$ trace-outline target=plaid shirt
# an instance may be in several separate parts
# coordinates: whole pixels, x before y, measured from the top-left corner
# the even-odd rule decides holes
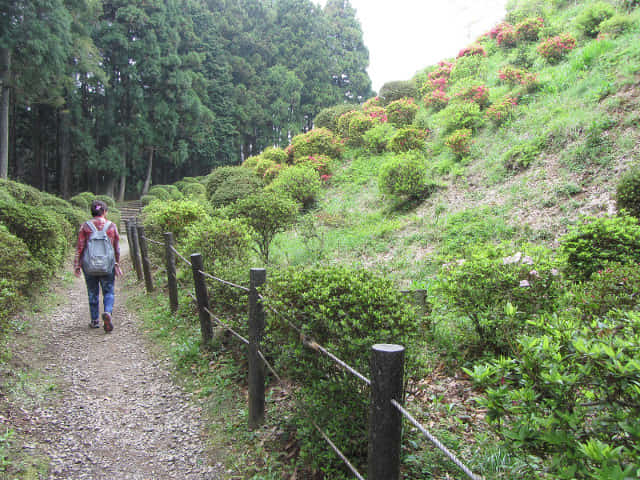
[[[74,269],[80,269],[82,264],[82,255],[92,231],[85,221],[79,231],[76,252],[74,260]],[[119,263],[120,256],[119,239],[119,234],[115,224],[111,223],[106,233],[113,245],[116,263]],[[104,217],[95,217],[91,220],[98,230],[102,230],[107,221]]]

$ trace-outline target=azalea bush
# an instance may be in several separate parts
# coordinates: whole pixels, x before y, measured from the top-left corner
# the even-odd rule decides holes
[[[516,24],[515,29],[516,36],[518,41],[537,41],[539,37],[541,31],[544,26],[544,22],[542,18],[538,17],[531,17],[533,18],[528,18]]]
[[[348,139],[349,133],[349,127],[352,118],[362,115],[360,111],[352,109],[344,113],[337,119],[335,132],[343,139]]]
[[[472,131],[469,129],[461,129],[455,131],[445,139],[445,145],[452,150],[452,151],[458,158],[462,158],[470,153],[472,142],[473,144],[472,135]]]
[[[142,210],[142,220],[148,236],[160,240],[164,232],[172,232],[177,242],[184,238],[187,227],[193,223],[210,218],[206,208],[202,203],[189,200],[171,201],[167,202],[156,200]]]
[[[500,47],[507,48],[511,48],[517,45],[518,38],[515,27],[509,24],[503,24],[499,32],[497,33],[496,38],[497,43]]]
[[[433,109],[434,111],[438,111],[444,108],[449,103],[450,99],[444,90],[436,89],[426,94],[423,101],[426,107]]]
[[[563,59],[568,53],[576,47],[576,42],[572,35],[568,33],[564,33],[548,39],[540,43],[537,48],[538,53],[550,63],[556,63]]]
[[[325,176],[331,176],[331,158],[325,155],[311,155],[307,157],[301,157],[296,160],[295,165],[306,166],[311,168],[315,170],[320,177]]]
[[[426,171],[424,163],[419,157],[413,156],[395,156],[386,161],[380,168],[378,179],[379,188],[382,193],[414,199],[420,198],[424,195],[426,186]]]
[[[316,116],[314,119],[314,128],[325,128],[337,134],[337,126],[340,116],[355,109],[354,105],[345,103],[322,109]]]
[[[425,94],[433,90],[444,90],[446,87],[454,64],[450,62],[440,61],[436,69],[435,69],[427,75],[427,80],[421,89],[421,93]]]
[[[393,152],[398,153],[407,152],[413,150],[422,150],[425,146],[425,141],[428,135],[428,131],[414,127],[408,127],[397,130],[388,143],[388,149]]]
[[[500,69],[498,75],[500,81],[511,86],[516,85],[522,85],[527,90],[533,90],[537,83],[537,75],[522,69],[508,65]]]
[[[279,194],[288,196],[297,202],[305,209],[310,207],[315,201],[321,189],[321,182],[317,171],[312,167],[305,165],[297,165],[288,168],[281,172],[279,176],[267,187],[267,190],[275,192]]]
[[[387,122],[386,124],[381,124],[367,131],[363,137],[364,145],[368,152],[378,154],[384,152],[387,148],[391,139],[398,130]]]
[[[617,185],[616,194],[616,205],[619,211],[624,209],[630,215],[640,219],[640,168],[637,167],[624,174]]]
[[[359,112],[350,117],[348,129],[347,142],[350,146],[361,147],[363,144],[363,137],[364,133],[378,124],[375,118],[364,112]]]
[[[481,249],[475,250],[463,260],[448,263],[443,266],[433,289],[435,308],[440,311],[446,310],[450,314],[454,313],[463,317],[458,320],[470,319],[477,336],[475,340],[478,351],[489,350],[497,354],[511,353],[515,351],[517,336],[527,330],[527,321],[542,313],[554,311],[561,292],[560,278],[551,252],[541,248],[528,247],[521,252],[514,252],[509,255],[506,248],[489,248],[485,246]]]
[[[419,107],[414,102],[413,98],[403,98],[387,104],[386,111],[388,121],[396,127],[400,127],[409,125],[413,122]]]
[[[459,100],[464,101],[472,102],[477,104],[481,109],[486,107],[489,103],[489,89],[484,85],[475,85],[466,87],[455,93],[454,97]]]
[[[585,321],[571,308],[543,315],[531,322],[527,334],[519,337],[515,344],[517,354],[499,358],[465,370],[485,392],[477,401],[487,413],[487,418],[507,451],[524,452],[528,461],[524,472],[533,478],[623,480],[640,477],[640,468],[638,416],[640,412],[640,355],[637,347],[640,343],[640,312],[627,310]]]
[[[460,50],[456,58],[467,56],[472,56],[477,55],[485,57],[488,55],[484,47],[480,43],[475,43]]]
[[[488,107],[485,112],[485,117],[495,125],[500,125],[512,118],[517,106],[517,100],[512,97],[506,97]]]
[[[306,133],[295,136],[292,140],[290,146],[286,149],[290,163],[293,163],[298,157],[306,157],[317,154],[329,156],[334,159],[341,159],[343,152],[343,146],[335,135],[329,130],[325,128],[316,128]],[[339,118],[343,119],[344,115]]]
[[[640,262],[640,226],[636,218],[625,215],[597,218],[585,218],[570,230],[561,240],[561,250],[567,258],[565,269],[569,277],[579,281],[589,279],[593,273],[605,267],[607,263],[615,262],[623,264],[636,263]]]
[[[471,102],[456,102],[450,104],[438,114],[442,119],[443,128],[446,133],[451,133],[456,130],[465,129],[469,129],[474,130],[478,128],[482,125],[483,118],[478,104]]]

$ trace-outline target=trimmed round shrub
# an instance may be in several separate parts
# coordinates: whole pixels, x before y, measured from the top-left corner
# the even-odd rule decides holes
[[[350,116],[348,131],[347,142],[349,145],[356,146],[363,146],[363,135],[369,130],[378,124],[377,120],[373,118],[368,114],[357,112],[357,114]]]
[[[385,83],[381,88],[379,93],[379,97],[383,102],[383,107],[394,101],[404,98],[415,98],[418,94],[417,86],[413,80],[409,80],[407,81],[393,81]]]
[[[415,199],[422,197],[424,195],[426,187],[426,169],[423,161],[418,158],[411,156],[396,156],[385,162],[380,168],[378,179],[379,188],[382,193]]]
[[[567,258],[566,269],[568,276],[576,280],[588,280],[593,273],[604,268],[606,264],[615,262],[623,264],[636,263],[640,262],[640,226],[636,218],[624,215],[613,217],[587,218],[570,230],[561,240],[561,248]]]
[[[630,215],[636,218],[640,218],[640,168],[636,168],[624,174],[617,185],[616,196],[616,206],[619,211],[624,209]]]
[[[15,293],[23,295],[27,295],[33,282],[41,279],[44,273],[43,265],[35,262],[25,242],[15,235],[13,235],[5,225],[0,224],[0,279],[6,279],[8,283],[4,286]],[[5,307],[11,305],[16,299],[10,302],[6,299]],[[0,295],[0,305],[2,301],[2,297]]]
[[[69,201],[73,204],[86,211],[90,211],[91,202],[95,199],[95,195],[90,192],[82,192],[72,197]]]
[[[262,180],[251,170],[236,166],[225,166],[214,169],[207,177],[205,185],[207,193],[207,198],[215,205],[223,205],[243,196],[248,191],[262,188]],[[233,185],[238,185],[238,195],[234,195]],[[219,192],[217,191],[224,186],[223,190]]]
[[[229,207],[229,212],[231,216],[243,218],[252,230],[252,235],[258,247],[257,249],[265,262],[269,261],[270,244],[276,234],[283,231],[294,223],[298,212],[298,205],[291,198],[272,191],[262,191],[240,199]]]
[[[391,139],[396,132],[396,128],[387,123],[383,123],[376,126],[366,132],[363,136],[363,143],[368,152],[375,153],[381,153],[385,151]]]
[[[398,153],[406,152],[414,150],[423,150],[425,146],[425,140],[428,134],[427,131],[414,127],[407,127],[397,130],[396,133],[390,138],[388,145],[388,149],[393,152]]]
[[[499,101],[489,106],[485,112],[485,117],[496,125],[500,125],[512,118],[517,106],[517,100],[512,97],[506,97]]]
[[[96,194],[95,199],[103,201],[107,206],[109,210],[110,211],[112,210],[111,209],[116,207],[116,204],[114,200],[111,196],[107,195],[97,195]]]
[[[534,17],[525,19],[517,24],[516,23],[515,30],[517,41],[537,41],[539,37],[541,31],[544,26],[544,22],[542,18],[538,17]]]
[[[518,37],[514,26],[507,24],[503,24],[503,26],[497,34],[496,39],[498,45],[503,48],[511,48],[517,45]]]
[[[462,158],[470,153],[472,142],[473,144],[472,135],[472,131],[469,129],[461,129],[455,131],[445,139],[445,145],[452,150],[452,151],[458,158]]]
[[[320,179],[316,170],[311,167],[304,165],[297,165],[285,169],[280,174],[266,189],[288,196],[297,202],[305,209],[309,208],[316,200],[316,198],[322,187]]]
[[[2,199],[0,203],[0,223],[5,225],[9,232],[21,239],[27,246],[33,258],[52,274],[64,260],[69,244],[67,240],[71,226],[65,219],[52,212],[38,207]]]
[[[488,68],[488,62],[486,58],[477,55],[475,56],[466,56],[458,58],[451,68],[448,80],[448,85],[451,86],[460,83],[465,83],[469,82],[476,83],[483,83],[486,81]]]
[[[161,200],[166,201],[171,201],[171,197],[170,193],[162,186],[158,185],[154,186],[149,189],[148,194],[153,196]]]
[[[352,118],[359,116],[361,113],[360,111],[352,109],[344,113],[337,119],[335,133],[344,139],[347,139],[349,135],[349,126]]]
[[[277,162],[271,159],[260,157],[258,161],[255,166],[254,171],[257,176],[264,178],[266,171],[272,168]]]
[[[143,206],[149,205],[152,202],[160,199],[154,195],[146,194],[147,195],[143,195],[140,199]]]
[[[287,154],[283,149],[279,148],[272,147],[268,147],[259,155],[266,160],[270,160],[275,163],[278,164],[286,163],[288,158]]]
[[[205,186],[199,183],[187,183],[184,187],[183,192],[184,196],[188,199],[194,199],[192,200],[202,199],[206,199],[206,190]]]
[[[331,176],[331,160],[329,157],[322,155],[313,155],[305,158],[299,158],[295,164],[301,166],[306,166],[315,170],[319,177]]]
[[[600,32],[600,25],[606,20],[614,16],[615,12],[615,8],[609,3],[603,1],[599,1],[585,7],[576,18],[576,24],[585,36],[592,38],[597,37]]]
[[[325,128],[335,133],[338,133],[338,120],[343,114],[357,109],[354,105],[348,104],[340,104],[335,106],[322,109],[316,116],[313,124],[315,128]]]
[[[481,109],[487,107],[489,103],[489,89],[484,85],[473,85],[462,88],[454,94],[454,98],[459,101],[463,101],[476,103]]]
[[[51,204],[53,202],[45,202],[45,196],[52,198],[54,203],[60,202],[65,205],[64,200],[58,198],[40,191],[32,186],[9,180],[0,179],[0,189],[4,190],[13,198],[19,202],[34,206],[43,205],[47,203]]]
[[[184,236],[179,243],[179,250],[187,255],[199,252],[203,257],[204,271],[223,279],[238,284],[243,284],[247,283],[250,268],[253,262],[252,247],[252,241],[249,228],[244,221],[236,219],[212,218],[207,217],[196,221],[186,226]],[[212,281],[209,285],[210,297],[215,300],[217,308],[235,313],[241,313],[246,307],[246,293]],[[186,282],[192,282],[192,273],[189,269],[185,269],[183,275]]]
[[[184,193],[184,188],[185,190],[186,186],[191,184],[193,182],[186,182],[183,180],[178,180],[180,181],[176,181],[174,184],[180,191]]]
[[[486,57],[487,53],[483,45],[475,43],[462,49],[458,52],[457,58],[468,56],[474,56],[478,55],[479,56]]]
[[[52,212],[60,216],[66,220],[67,224],[63,224],[64,233],[67,240],[70,245],[75,244],[78,232],[83,222],[89,219],[90,215],[88,211],[83,211],[80,208],[70,205],[62,206],[54,205],[53,207],[49,207]],[[109,209],[109,220],[119,226],[119,211],[114,208],[115,211],[118,212],[117,221],[113,219],[111,215],[112,209]]]
[[[445,133],[451,133],[456,130],[465,129],[475,130],[482,125],[483,119],[479,105],[472,102],[452,102],[438,114],[443,121],[442,123]]]
[[[306,418],[310,416],[318,422],[358,468],[366,468],[367,450],[367,422],[353,420],[367,418],[369,399],[363,392],[361,381],[344,372],[323,356],[302,345],[299,333],[288,324],[288,319],[301,329],[308,341],[318,343],[360,372],[368,373],[371,348],[374,344],[400,344],[406,347],[409,357],[407,361],[408,371],[413,371],[416,336],[423,328],[416,320],[416,315],[392,281],[368,270],[343,267],[321,267],[311,269],[291,268],[278,272],[270,278],[265,296],[276,311],[287,311],[287,319],[275,314],[269,317],[269,335],[264,342],[277,348],[266,348],[276,353],[274,360],[275,367],[300,386],[300,394],[310,410],[305,411],[295,410],[290,420],[300,439],[301,458],[323,471],[327,478],[343,478],[344,471],[340,461],[327,451],[316,431]]]
[[[306,133],[295,136],[292,140],[291,144],[288,148],[290,149],[290,154],[294,160],[301,157],[307,157],[316,154],[325,155],[335,159],[342,159],[343,148],[335,135],[330,130],[323,128],[317,128]]]
[[[255,156],[251,156],[246,159],[245,160],[242,164],[242,167],[254,170],[259,162],[262,158],[259,154]],[[226,168],[224,167],[218,167],[221,168]]]
[[[182,193],[177,186],[173,185],[163,185],[162,187],[168,192],[171,198],[171,200],[180,200],[184,197]]]
[[[572,35],[568,33],[564,33],[545,40],[538,45],[537,49],[538,53],[550,63],[557,63],[565,57],[569,52],[575,48],[576,42]]]
[[[390,123],[397,127],[407,126],[412,123],[418,110],[418,106],[414,102],[413,98],[403,98],[389,103],[386,108],[387,118]]]
[[[440,89],[436,89],[426,94],[423,100],[425,106],[430,108],[436,112],[441,110],[447,106],[450,100],[449,96],[448,96],[444,90]]]
[[[176,241],[179,242],[184,238],[186,229],[192,223],[210,218],[207,211],[203,205],[197,202],[186,200],[163,202],[165,201],[154,201],[142,209],[142,220],[148,236],[160,241],[164,232],[172,232]]]

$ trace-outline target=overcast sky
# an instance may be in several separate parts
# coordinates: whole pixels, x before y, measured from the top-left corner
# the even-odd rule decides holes
[[[364,41],[370,52],[370,65],[368,71],[373,83],[373,89],[378,91],[386,81],[410,79],[414,73],[445,58],[454,56],[463,48],[504,18],[506,0],[351,0],[363,29]],[[315,0],[319,5],[324,5],[325,0]]]

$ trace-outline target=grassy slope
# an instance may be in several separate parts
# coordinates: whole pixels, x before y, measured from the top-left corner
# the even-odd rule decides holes
[[[532,63],[528,70],[538,75],[540,89],[522,98],[514,119],[499,127],[487,125],[474,134],[475,142],[470,157],[456,162],[443,146],[438,115],[430,114],[422,105],[418,118],[434,130],[425,157],[436,182],[445,185],[414,209],[404,212],[392,208],[390,200],[378,195],[377,172],[385,157],[369,155],[361,151],[350,151],[347,163],[337,169],[331,187],[320,204],[293,236],[289,233],[277,239],[276,258],[284,263],[303,264],[319,258],[330,263],[354,263],[393,274],[401,285],[423,284],[437,267],[436,254],[464,256],[466,246],[498,240],[545,242],[551,244],[582,214],[599,215],[615,210],[615,190],[620,174],[639,161],[640,151],[640,46],[638,39],[640,13],[637,9],[632,15],[636,27],[620,37],[595,40],[580,37],[574,27],[575,16],[584,6],[578,5],[546,15],[546,32],[574,31],[579,45],[558,65],[549,65],[535,53],[535,42],[529,45],[523,55]],[[485,80],[494,101],[510,91],[499,83],[498,70],[516,62],[517,49],[505,50],[488,41]],[[535,139],[543,145],[528,169],[514,173],[504,168],[502,157],[509,149]],[[519,13],[512,10],[510,15],[517,20]]]

